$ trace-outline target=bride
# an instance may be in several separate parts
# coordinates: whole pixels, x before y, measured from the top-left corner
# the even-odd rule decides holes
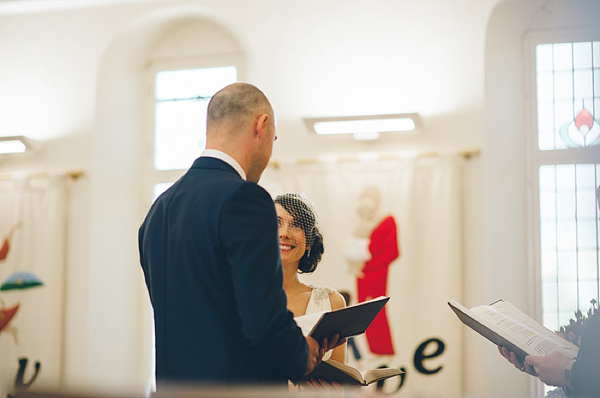
[[[311,273],[315,271],[324,251],[323,238],[317,227],[316,213],[314,208],[303,196],[291,193],[276,196],[275,201],[279,230],[280,250],[284,281],[283,285],[287,300],[287,307],[295,317],[311,313],[338,309],[346,306],[345,300],[340,293],[327,287],[307,285],[299,281],[298,273]],[[324,359],[332,359],[341,363],[345,363],[346,342],[325,355]]]

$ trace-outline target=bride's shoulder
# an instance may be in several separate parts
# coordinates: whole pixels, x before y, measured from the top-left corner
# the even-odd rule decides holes
[[[315,298],[315,300],[329,300],[331,304],[331,309],[336,309],[346,307],[346,303],[345,300],[341,294],[335,290],[329,287],[325,286],[315,286],[311,285],[312,289],[313,289],[312,294]]]
[[[331,303],[332,309],[334,309],[343,308],[347,306],[347,304],[343,296],[338,292],[332,289],[330,295],[329,293],[329,298]]]

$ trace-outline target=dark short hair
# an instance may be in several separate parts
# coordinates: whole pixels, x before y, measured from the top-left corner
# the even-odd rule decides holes
[[[324,251],[323,237],[316,224],[316,216],[312,210],[298,194],[288,193],[276,197],[274,202],[281,205],[294,219],[298,221],[305,235],[307,241],[311,241],[310,250],[305,252],[299,262],[298,273],[311,273],[315,271]]]

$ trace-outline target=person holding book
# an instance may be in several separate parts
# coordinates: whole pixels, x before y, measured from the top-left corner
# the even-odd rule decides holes
[[[158,388],[165,383],[199,383],[225,385],[254,384],[275,384],[286,386],[289,379],[298,380],[319,364],[325,352],[336,345],[337,337],[326,338],[319,342],[310,337],[304,337],[286,306],[286,297],[282,287],[283,277],[278,247],[277,218],[272,198],[257,182],[269,161],[276,136],[275,113],[264,93],[251,84],[235,83],[217,92],[209,101],[206,119],[206,149],[186,173],[154,202],[139,230],[139,247],[140,259],[154,312],[156,347],[156,375]]]
[[[582,331],[581,342],[577,357],[573,359],[559,352],[554,352],[545,356],[528,355],[522,363],[515,354],[504,347],[498,346],[500,354],[520,370],[538,378],[547,385],[559,387],[563,387],[568,397],[579,398],[600,398],[600,312],[596,312],[587,320]]]
[[[284,281],[283,285],[287,300],[287,307],[296,317],[316,312],[333,310],[345,307],[346,303],[342,295],[329,287],[307,285],[301,282],[298,277],[298,273],[311,273],[315,271],[324,251],[323,237],[318,228],[317,222],[316,211],[313,204],[305,197],[294,193],[286,193],[275,198],[275,206],[278,220],[280,251]],[[344,364],[346,353],[346,344],[345,342],[326,355],[323,359],[332,359]]]

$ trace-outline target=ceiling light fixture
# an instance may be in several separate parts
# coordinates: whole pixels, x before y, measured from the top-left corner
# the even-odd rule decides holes
[[[27,137],[21,135],[19,136],[0,136],[0,154],[8,154],[23,153],[29,150],[35,150],[39,149],[40,145],[38,142],[31,139]]]
[[[355,139],[360,140],[370,140],[379,138],[379,133],[388,132],[407,132],[414,131],[419,125],[420,121],[418,113],[408,113],[406,114],[394,114],[382,115],[360,116],[334,117],[310,118],[305,118],[304,121],[311,130],[320,135],[349,134],[353,134]]]

